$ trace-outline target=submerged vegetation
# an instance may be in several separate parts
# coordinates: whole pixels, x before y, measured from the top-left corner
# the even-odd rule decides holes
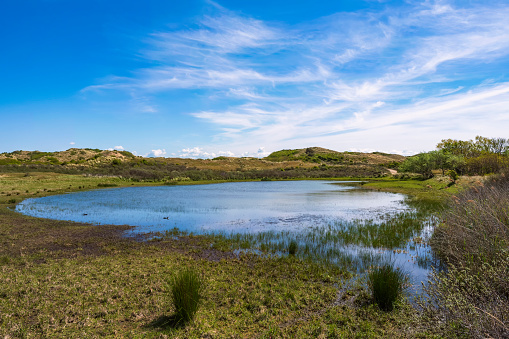
[[[399,212],[392,215],[385,214],[379,216],[379,220],[369,219],[360,219],[349,221],[337,221],[328,225],[300,231],[270,231],[255,233],[237,233],[218,235],[214,235],[215,241],[213,246],[220,248],[224,242],[228,243],[228,249],[234,249],[240,251],[279,255],[286,252],[304,260],[349,270],[362,272],[379,261],[382,253],[392,254],[393,249],[398,249],[399,253],[408,254],[409,248],[412,248],[412,252],[419,251],[425,253],[427,239],[423,238],[425,229],[432,229],[436,223],[436,218],[429,215],[436,210],[436,205],[422,203],[407,211]],[[160,235],[162,239],[175,236],[172,232]]]

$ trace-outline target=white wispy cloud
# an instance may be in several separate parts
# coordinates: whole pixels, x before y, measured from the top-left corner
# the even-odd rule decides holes
[[[225,102],[222,107],[184,112],[220,128],[215,149],[225,149],[225,145],[232,145],[231,154],[244,154],[254,144],[262,144],[268,150],[314,145],[344,149],[373,149],[405,153],[418,152],[420,143],[432,147],[441,138],[476,134],[503,133],[499,124],[507,122],[508,82],[496,68],[506,64],[509,53],[509,7],[496,3],[467,5],[445,1],[426,1],[397,7],[388,4],[385,10],[378,12],[337,13],[309,22],[291,25],[263,21],[229,11],[217,5],[217,14],[203,17],[194,27],[154,33],[147,41],[148,47],[141,55],[149,60],[158,62],[158,66],[133,71],[133,77],[111,77],[100,84],[86,88],[83,92],[116,90],[130,92],[140,111],[158,112],[157,97],[176,89],[205,92],[215,102]],[[195,147],[181,150],[180,155],[193,157],[217,157],[221,152]],[[426,140],[412,142],[416,135],[427,135]],[[405,140],[405,148],[398,146]]]

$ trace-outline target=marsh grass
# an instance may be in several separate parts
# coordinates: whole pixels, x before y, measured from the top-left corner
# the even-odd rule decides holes
[[[411,203],[412,208],[399,213],[382,215],[376,220],[372,219],[364,220],[338,221],[319,227],[319,226],[299,232],[283,231],[271,231],[256,233],[248,233],[214,234],[214,247],[218,247],[220,243],[228,242],[233,249],[237,250],[279,255],[293,251],[293,242],[297,247],[294,254],[303,260],[309,260],[328,265],[333,265],[356,271],[364,271],[378,261],[376,252],[404,248],[409,245],[421,248],[427,247],[426,242],[421,240],[425,230],[433,230],[438,220],[433,214],[439,207],[433,203],[427,204],[421,201],[419,204]]]
[[[175,311],[175,315],[174,317],[177,324],[183,325],[193,320],[200,305],[203,294],[204,283],[202,278],[193,268],[185,268],[174,276],[170,283],[171,285],[171,292],[173,304]]]
[[[405,273],[400,269],[395,267],[394,263],[386,262],[378,266],[374,267],[368,274],[368,285],[374,302],[384,311],[392,311],[397,300],[401,298],[404,290],[407,278]]]

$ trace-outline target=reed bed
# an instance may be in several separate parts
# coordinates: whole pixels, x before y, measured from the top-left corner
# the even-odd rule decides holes
[[[384,214],[375,219],[344,221],[337,221],[321,227],[316,227],[299,232],[291,231],[271,231],[255,233],[245,233],[215,234],[214,237],[228,239],[236,251],[249,251],[262,254],[284,255],[295,244],[299,249],[296,255],[301,259],[335,265],[352,270],[363,271],[368,268],[379,260],[379,253],[390,250],[405,248],[410,245],[414,249],[427,246],[423,239],[425,230],[434,229],[438,219],[432,213],[437,210],[435,205],[426,205],[421,203],[421,206],[415,206],[410,210],[390,215]],[[419,262],[424,265],[422,257]]]

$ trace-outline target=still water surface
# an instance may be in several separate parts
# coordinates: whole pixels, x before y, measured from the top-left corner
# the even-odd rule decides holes
[[[162,231],[176,227],[184,231],[196,233],[209,232],[225,232],[246,233],[270,231],[294,230],[325,225],[338,219],[345,220],[372,218],[381,213],[393,212],[406,209],[404,195],[356,189],[345,182],[341,183],[329,181],[269,181],[267,182],[242,182],[189,186],[134,187],[95,190],[26,200],[16,206],[17,211],[27,215],[60,220],[68,220],[98,224],[133,225],[138,232]]]

